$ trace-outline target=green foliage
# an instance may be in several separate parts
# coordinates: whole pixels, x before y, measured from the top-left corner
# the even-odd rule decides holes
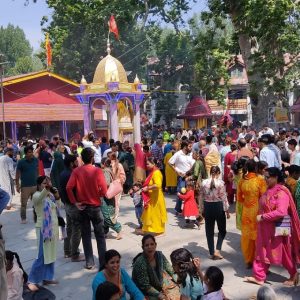
[[[193,77],[194,75],[193,68],[195,61],[192,49],[193,47],[190,33],[187,31],[181,31],[179,35],[175,30],[167,29],[161,30],[160,39],[155,44],[152,54],[160,60],[153,65],[148,65],[148,72],[158,74],[160,79],[155,88],[161,91],[171,91],[178,90],[179,84],[183,84],[190,88],[193,81]],[[177,97],[175,93],[169,92],[154,92],[151,98],[155,98],[157,102],[156,108],[157,112],[156,116],[157,122],[163,116],[167,124],[170,125],[171,120],[177,115],[176,99]]]
[[[16,63],[14,67],[10,68],[7,73],[10,75],[26,74],[27,73],[39,71],[44,69],[44,67],[40,59],[36,56],[24,56],[26,57],[22,57],[18,58]]]
[[[4,54],[4,60],[9,62],[8,66],[5,69],[5,75],[17,75],[42,70],[43,68],[42,62],[40,60],[36,55],[32,55],[33,50],[28,40],[27,40],[23,30],[10,24],[5,28],[0,26],[0,53]]]
[[[47,0],[48,6],[53,9],[52,22],[45,27],[45,31],[49,32],[53,47],[53,59],[54,71],[78,81],[83,73],[87,78],[87,82],[91,81],[95,69],[102,56],[105,56],[106,42],[108,31],[108,27],[107,23],[110,16],[114,14],[119,29],[120,37],[120,43],[111,36],[112,48],[113,48],[112,55],[118,58],[122,54],[122,60],[127,71],[133,71],[131,75],[134,79],[135,73],[146,73],[146,57],[151,49],[152,40],[157,34],[157,28],[156,24],[162,19],[178,27],[182,21],[181,14],[189,9],[189,0],[182,1],[158,0],[151,1],[113,0]],[[43,18],[43,25],[46,25],[47,18]],[[137,45],[139,46],[129,53],[127,52]]]
[[[230,17],[239,40],[239,45],[247,68],[250,84],[251,95],[262,96],[271,94],[279,98],[290,88],[290,82],[291,78],[295,78],[299,72],[299,64],[298,60],[300,51],[300,2],[291,0],[241,0],[237,1],[233,0],[209,0],[208,4],[210,11],[203,16],[207,19],[220,19],[220,15]]]
[[[29,56],[32,54],[32,49],[29,42],[26,38],[24,32],[21,28],[9,24],[6,28],[2,26],[0,28],[0,53],[4,55],[6,60],[9,61],[11,66],[14,66],[17,60],[22,57]]]
[[[214,21],[204,22],[196,15],[190,22],[195,38],[195,45],[194,49],[196,58],[195,71],[195,86],[206,94],[207,99],[216,99],[220,105],[225,105],[226,93],[226,89],[228,89],[228,82],[230,78],[228,72],[228,61],[232,54],[238,54],[238,48],[232,25],[230,21],[224,18],[223,19],[219,18]]]

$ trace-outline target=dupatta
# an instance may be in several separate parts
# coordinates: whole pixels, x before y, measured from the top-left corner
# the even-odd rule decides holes
[[[147,208],[150,201],[150,195],[148,191],[146,192],[142,191],[142,197],[144,205],[144,208]],[[159,169],[156,167],[154,167],[151,172],[145,180],[142,187],[144,187],[148,186],[152,178],[155,171]]]
[[[296,263],[300,263],[300,221],[297,212],[295,204],[291,194],[288,188],[280,184],[277,184],[275,193],[282,192],[286,193],[288,195],[289,201],[288,213],[291,219],[291,230],[292,228],[291,236],[291,240],[292,254],[294,259]]]

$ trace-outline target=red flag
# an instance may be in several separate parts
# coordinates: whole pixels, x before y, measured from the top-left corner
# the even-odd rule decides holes
[[[47,64],[48,69],[52,64],[52,50],[49,38],[49,34],[47,32],[46,36],[45,47],[46,50]]]
[[[115,34],[116,39],[119,40],[119,34],[117,25],[115,19],[113,15],[112,14],[108,23],[109,27],[109,31]]]

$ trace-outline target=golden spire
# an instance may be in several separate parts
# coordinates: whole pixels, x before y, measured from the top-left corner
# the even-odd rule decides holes
[[[111,51],[109,39],[107,41],[107,54],[110,55],[111,53]]]
[[[80,84],[87,84],[87,82],[83,74],[82,77]]]
[[[139,78],[138,77],[136,73],[136,76],[134,80],[134,84],[139,84],[140,82]]]

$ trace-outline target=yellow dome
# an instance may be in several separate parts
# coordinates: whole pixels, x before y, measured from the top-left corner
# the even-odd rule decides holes
[[[124,68],[120,61],[115,58],[109,54],[107,56],[100,61],[96,69],[93,80],[93,84],[105,83],[110,82],[117,82],[128,83],[128,81],[126,73]]]

